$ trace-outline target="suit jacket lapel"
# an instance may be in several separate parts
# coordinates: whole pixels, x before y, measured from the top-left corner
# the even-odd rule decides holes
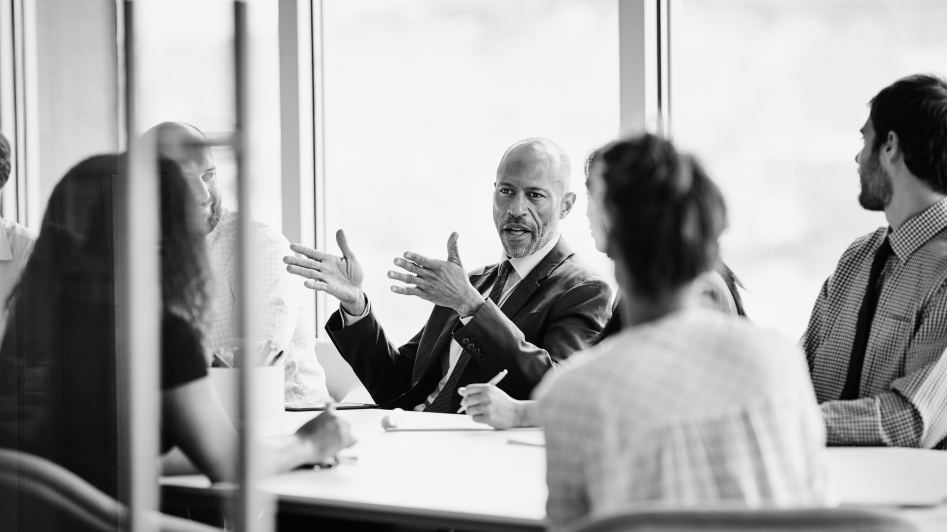
[[[508,318],[512,319],[526,303],[544,280],[563,262],[574,254],[561,235],[557,244],[547,255],[519,284],[500,309]]]

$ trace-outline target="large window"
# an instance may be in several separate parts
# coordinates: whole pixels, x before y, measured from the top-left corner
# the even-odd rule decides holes
[[[140,21],[138,39],[140,58],[138,69],[141,83],[139,126],[144,130],[164,121],[183,121],[194,125],[212,137],[231,133],[235,127],[233,40],[234,36],[233,3],[225,0],[144,0],[136,3]],[[248,49],[251,74],[249,81],[252,104],[248,107],[249,171],[254,191],[253,218],[281,231],[280,128],[278,6],[277,2],[251,1],[248,5]],[[230,149],[214,148],[214,154],[223,191],[223,206],[230,210],[238,210],[235,159]]]
[[[935,1],[873,0],[804,1],[790,0],[683,0],[673,14],[672,97],[675,139],[699,155],[727,196],[731,226],[724,240],[724,257],[745,283],[748,312],[753,320],[797,336],[803,332],[822,281],[831,274],[844,249],[857,237],[886,224],[883,213],[866,213],[857,202],[859,187],[855,155],[862,147],[859,130],[869,115],[867,104],[878,91],[900,77],[919,72],[947,73],[947,35],[942,26],[947,17],[947,4]]]
[[[567,150],[573,161],[572,188],[579,198],[571,215],[559,227],[573,249],[603,274],[611,274],[609,260],[594,250],[585,215],[583,160],[590,150],[614,137],[618,129],[618,35],[617,4],[614,0],[458,1],[327,0],[324,4],[327,238],[335,253],[334,232],[343,227],[366,272],[365,288],[386,330],[395,341],[406,341],[420,328],[431,308],[427,302],[393,294],[386,274],[394,258],[409,250],[444,259],[449,233],[459,231],[461,256],[468,270],[499,261],[501,249],[492,220],[492,193],[497,164],[506,148],[520,139],[540,135],[551,139]]]

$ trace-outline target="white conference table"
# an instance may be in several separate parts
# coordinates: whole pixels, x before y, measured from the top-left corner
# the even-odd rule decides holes
[[[405,412],[401,428],[414,430],[384,431],[380,420],[391,412],[380,410],[349,410],[336,413],[349,422],[358,442],[339,456],[350,457],[331,469],[295,471],[262,480],[259,488],[278,499],[281,511],[339,518],[427,525],[519,530],[541,530],[545,528],[545,449],[521,443],[542,443],[542,429],[520,429],[497,431],[471,421],[467,416]],[[947,452],[889,448],[832,448],[828,450],[831,498],[844,506],[871,508],[903,516],[926,532],[947,531]],[[227,488],[213,488],[203,475],[162,477],[163,493],[180,500],[219,496]],[[290,433],[317,413],[285,413],[284,426]]]

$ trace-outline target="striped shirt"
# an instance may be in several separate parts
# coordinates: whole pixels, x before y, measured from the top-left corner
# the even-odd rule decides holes
[[[254,285],[260,289],[259,328],[261,341],[268,341],[284,353],[282,359],[285,370],[285,402],[316,403],[329,400],[324,371],[317,359],[315,351],[315,327],[314,306],[303,297],[306,289],[295,277],[287,272],[281,258],[289,252],[289,242],[282,234],[262,224],[253,224],[258,230],[253,236],[257,260],[251,266]],[[236,267],[237,214],[224,209],[219,223],[206,238],[209,259],[215,282],[208,327],[204,337],[205,350],[217,352],[229,361],[228,354],[237,344]]]
[[[554,526],[563,526],[585,515],[604,516],[640,505],[657,504],[676,507],[726,503],[743,507],[823,505],[825,431],[800,348],[781,334],[759,328],[748,321],[707,309],[682,310],[625,331],[584,353],[569,358],[558,373],[549,372],[534,394],[540,400],[547,445],[548,517]]]
[[[895,231],[882,228],[855,241],[843,255],[834,274],[825,281],[814,307],[808,327],[801,341],[807,356],[812,381],[825,418],[829,445],[880,445],[947,449],[947,358],[944,354],[947,343],[947,202],[946,198],[910,219]],[[858,400],[839,400],[846,380],[859,311],[865,294],[871,266],[876,252],[887,235],[893,252],[884,267],[879,281],[881,290],[865,353]]]

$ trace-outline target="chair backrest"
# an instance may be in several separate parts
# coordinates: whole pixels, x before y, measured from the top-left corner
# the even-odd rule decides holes
[[[569,532],[769,532],[792,532],[804,530],[808,532],[917,532],[917,528],[912,524],[893,515],[865,510],[835,508],[831,509],[808,509],[712,510],[670,510],[630,512],[598,519],[586,519],[567,528]]]
[[[40,502],[46,506],[58,509],[67,515],[93,529],[105,532],[115,532],[128,512],[125,507],[78,476],[55,463],[37,456],[8,449],[0,449],[0,499],[8,502],[20,497]],[[159,529],[165,532],[223,532],[216,528],[161,514],[155,514]]]
[[[340,401],[362,384],[350,366],[341,355],[331,340],[327,339],[317,339],[315,349],[318,361],[325,371],[326,377],[326,382],[329,393],[335,400]]]

